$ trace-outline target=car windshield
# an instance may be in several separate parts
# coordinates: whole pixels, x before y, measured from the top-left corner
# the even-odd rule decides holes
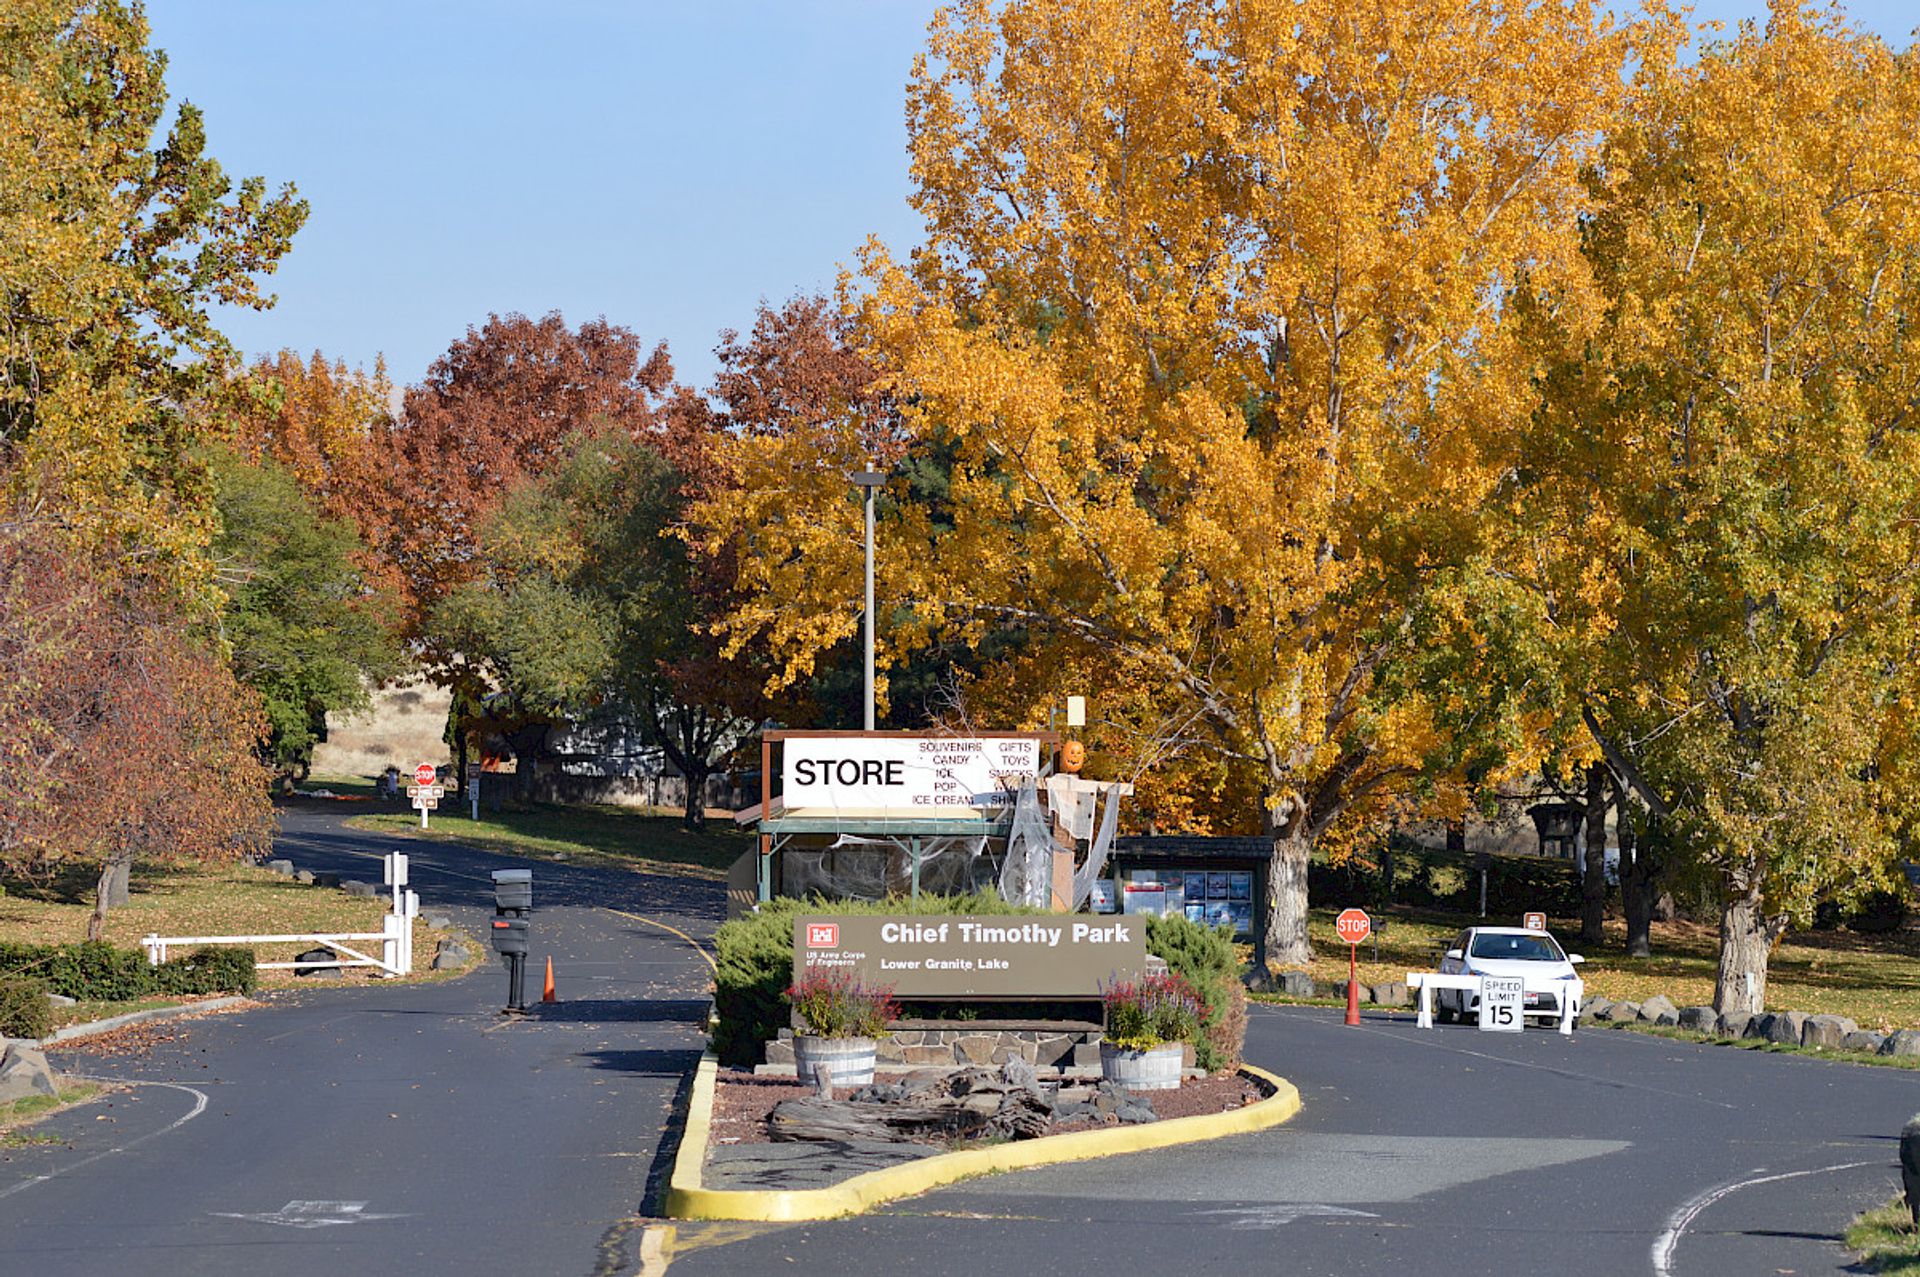
[[[1470,956],[1478,958],[1507,960],[1564,962],[1563,953],[1550,936],[1535,934],[1478,933],[1473,939]]]

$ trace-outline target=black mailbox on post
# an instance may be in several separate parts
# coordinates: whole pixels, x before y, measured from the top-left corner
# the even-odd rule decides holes
[[[490,929],[493,949],[507,960],[510,981],[507,1011],[524,1012],[524,971],[529,948],[529,923],[526,916],[532,911],[532,874],[530,870],[497,870],[491,874],[494,885],[496,915]]]

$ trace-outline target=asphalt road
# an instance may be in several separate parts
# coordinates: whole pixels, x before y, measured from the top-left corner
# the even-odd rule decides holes
[[[979,1274],[1282,1273],[1292,1275],[1520,1274],[1736,1277],[1849,1272],[1837,1235],[1855,1212],[1897,1191],[1896,1132],[1920,1105],[1920,1074],[1677,1042],[1621,1032],[1483,1034],[1468,1026],[1416,1030],[1408,1018],[1368,1017],[1358,1029],[1343,1025],[1338,1010],[1266,1007],[1254,1012],[1248,1057],[1299,1085],[1305,1109],[1285,1127],[1232,1140],[974,1180],[853,1220],[795,1227],[680,1226],[674,1277],[819,1271],[973,1277]]]
[[[127,1092],[62,1114],[37,1129],[67,1143],[0,1150],[0,1274],[295,1275],[361,1272],[583,1274],[635,1271],[638,1226],[665,1120],[702,1048],[710,969],[687,940],[612,910],[644,916],[694,936],[711,935],[722,901],[718,884],[535,862],[339,828],[338,809],[302,806],[285,811],[278,851],[304,868],[331,869],[378,881],[383,852],[406,849],[424,909],[446,911],[483,943],[492,903],[488,870],[521,864],[535,870],[534,961],[553,955],[562,1001],[523,1021],[502,1017],[506,977],[494,958],[463,979],[438,984],[319,988],[272,996],[260,1009],[202,1019],[134,1059],[61,1050],[56,1068],[130,1082]]]
[[[953,1275],[1193,1272],[1377,1275],[1477,1273],[1737,1277],[1847,1272],[1836,1235],[1855,1212],[1894,1193],[1897,1130],[1920,1105],[1920,1074],[1603,1032],[1496,1035],[1378,1015],[1350,1029],[1333,1009],[1255,1008],[1248,1057],[1299,1084],[1306,1108],[1286,1127],[1233,1140],[975,1180],[850,1220],[807,1225],[663,1224],[645,1217],[665,1170],[661,1130],[699,1050],[708,968],[688,942],[636,914],[704,940],[719,918],[718,884],[536,863],[535,958],[554,953],[564,1001],[526,1023],[499,1016],[505,980],[494,963],[453,984],[300,990],[242,1014],[200,1020],[137,1059],[62,1052],[58,1064],[134,1084],[108,1102],[75,1109],[47,1126],[67,1144],[0,1151],[0,1274],[336,1274],[361,1268],[412,1273],[659,1274],[663,1249],[675,1276],[793,1273]],[[487,870],[522,862],[441,844],[406,843],[425,908],[449,908],[478,936],[490,903]],[[335,828],[330,814],[290,811],[280,850],[305,866],[371,875],[393,840]]]

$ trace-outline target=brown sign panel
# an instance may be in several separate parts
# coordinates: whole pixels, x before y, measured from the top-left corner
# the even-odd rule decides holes
[[[996,998],[1093,998],[1114,981],[1141,977],[1146,959],[1144,918],[1061,914],[1040,916],[801,916],[794,920],[795,976],[814,970],[850,969],[866,984],[891,985],[897,998],[991,997]]]

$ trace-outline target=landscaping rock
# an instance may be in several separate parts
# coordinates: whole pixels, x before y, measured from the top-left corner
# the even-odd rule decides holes
[[[1389,981],[1373,986],[1373,1002],[1380,1006],[1402,1008],[1411,1005],[1412,999],[1410,991],[1404,981]]]
[[[1582,1016],[1589,1019],[1600,1019],[1606,1011],[1614,1005],[1613,1000],[1602,995],[1594,994],[1584,998],[1581,1007]]]
[[[433,970],[442,970],[458,968],[471,961],[473,957],[472,951],[464,945],[454,941],[442,941],[436,947],[436,952],[431,965]]]
[[[1299,971],[1282,972],[1277,979],[1278,991],[1289,996],[1311,998],[1316,996],[1316,983],[1308,973]]]
[[[296,955],[294,960],[299,963],[328,963],[336,964],[328,967],[305,967],[296,969],[296,974],[304,978],[323,977],[340,977],[342,973],[338,965],[338,957],[332,950],[324,948],[314,948]]]
[[[1880,1048],[1880,1054],[1888,1056],[1920,1056],[1920,1031],[1902,1028],[1887,1036]]]
[[[314,885],[325,888],[338,888],[341,883],[340,874],[331,872],[322,872],[313,874],[312,881]]]
[[[1123,1104],[1118,1108],[1115,1115],[1120,1123],[1127,1124],[1136,1124],[1155,1121],[1157,1115],[1151,1107],[1143,1102],[1136,1101]]]
[[[1711,1006],[1690,1006],[1679,1009],[1677,1021],[1679,1027],[1691,1031],[1705,1034],[1714,1032],[1718,1019],[1718,1014]]]
[[[1098,1042],[1075,1043],[1071,1054],[1072,1067],[1084,1069],[1097,1068],[1101,1067],[1100,1050]]]
[[[75,1005],[76,1001],[74,998],[51,992],[46,995],[50,1005],[57,1007],[66,1007]]]
[[[1842,1042],[1842,1049],[1871,1054],[1879,1052],[1885,1040],[1885,1035],[1868,1031],[1854,1031],[1846,1035]]]
[[[1249,965],[1241,974],[1242,983],[1249,992],[1260,993],[1271,993],[1276,991],[1277,986],[1271,971],[1263,966]]]
[[[796,1063],[795,1049],[791,1040],[775,1040],[767,1043],[765,1049],[765,1062],[771,1064],[792,1065]]]
[[[58,1097],[53,1074],[44,1054],[35,1044],[25,1041],[5,1041],[4,1049],[0,1049],[0,1103],[6,1103],[36,1095]]]
[[[309,870],[298,870],[293,875],[294,880],[298,883],[305,885],[311,885],[315,883],[316,879],[315,875]]]
[[[1640,1003],[1640,1013],[1643,1020],[1659,1025],[1672,1026],[1679,1024],[1679,1010],[1672,1001],[1663,995],[1656,995]]]
[[[1630,1001],[1613,1002],[1594,1018],[1611,1023],[1624,1023],[1637,1021],[1640,1017],[1640,1009],[1638,1004]]]
[[[1849,1018],[1828,1014],[1817,1014],[1807,1018],[1803,1026],[1800,1042],[1802,1046],[1829,1049],[1838,1049],[1848,1035],[1858,1030],[1858,1024]]]
[[[379,889],[373,884],[358,880],[348,880],[341,883],[341,888],[347,895],[357,897],[372,897],[378,894]]]
[[[1766,1028],[1764,1037],[1770,1042],[1792,1045],[1796,1045],[1800,1043],[1804,1027],[1809,1017],[1804,1013],[1790,1011],[1774,1014]]]
[[[293,861],[285,859],[268,860],[266,867],[273,872],[284,877],[292,877],[295,871]]]
[[[1731,1039],[1739,1039],[1748,1035],[1754,1018],[1750,1013],[1740,1012],[1723,1012],[1718,1017],[1714,1032],[1721,1037]]]
[[[444,930],[449,929],[454,925],[451,917],[443,913],[430,913],[422,915],[422,921],[427,928],[434,930]]]

